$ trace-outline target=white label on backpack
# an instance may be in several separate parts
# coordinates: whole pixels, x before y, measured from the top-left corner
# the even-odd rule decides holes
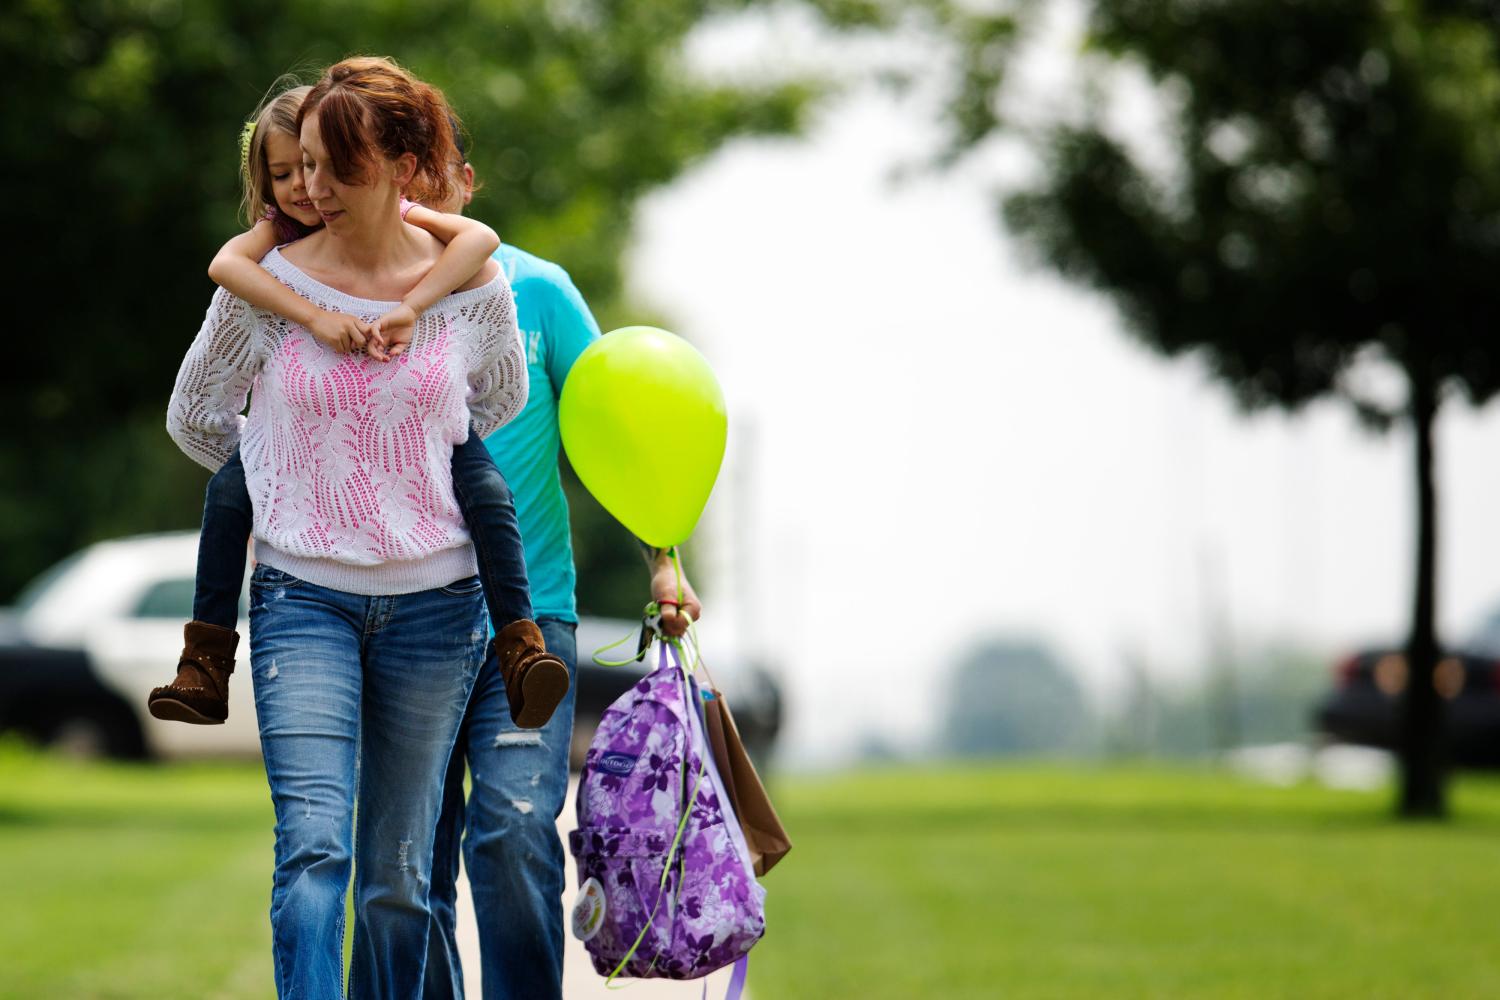
[[[611,752],[601,755],[598,761],[599,770],[618,776],[627,776],[633,771],[639,759],[638,755],[634,755],[618,752]]]
[[[597,934],[603,922],[605,911],[605,895],[601,884],[595,877],[589,877],[580,888],[572,909],[572,934],[585,943]]]

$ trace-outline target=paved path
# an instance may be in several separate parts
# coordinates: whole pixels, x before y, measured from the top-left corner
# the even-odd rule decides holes
[[[594,1000],[608,997],[612,1000],[684,1000],[702,998],[704,981],[677,982],[665,980],[615,979],[615,987],[625,986],[623,993],[618,988],[606,989],[604,978],[595,972],[582,943],[568,933],[565,938],[564,993],[566,1000]],[[466,877],[460,874],[457,917],[457,938],[465,975],[465,991],[469,1000],[478,1000],[482,997],[479,952],[479,938]],[[558,825],[566,845],[566,833],[575,826],[573,806],[576,790],[576,775],[570,785],[568,801]],[[707,978],[708,996],[714,1000],[722,1000],[727,989],[729,970],[723,970]],[[570,911],[577,880],[573,859],[568,855],[564,915]],[[742,996],[748,1000],[751,994],[748,988]]]

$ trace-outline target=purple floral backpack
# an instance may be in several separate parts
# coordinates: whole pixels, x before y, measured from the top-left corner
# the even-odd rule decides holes
[[[744,983],[747,953],[764,932],[764,889],[755,879],[749,852],[716,770],[701,716],[699,687],[682,665],[680,647],[662,644],[658,667],[605,711],[585,760],[576,801],[578,827],[569,837],[581,887],[573,911],[573,933],[583,940],[600,975],[681,979],[699,978],[734,962],[730,996],[737,996]]]

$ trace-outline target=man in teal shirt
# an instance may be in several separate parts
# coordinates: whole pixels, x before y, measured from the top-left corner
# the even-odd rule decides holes
[[[424,994],[427,1000],[463,995],[454,916],[460,844],[473,897],[480,936],[484,1000],[545,1000],[562,997],[564,850],[555,825],[565,803],[577,676],[575,574],[568,509],[560,478],[558,400],[573,362],[600,334],[596,321],[567,273],[557,265],[505,244],[494,254],[511,285],[528,364],[529,396],[522,413],[485,440],[511,490],[524,546],[534,615],[549,649],[567,664],[571,683],[565,698],[542,729],[520,729],[511,721],[503,683],[493,654],[480,670],[450,767],[436,840],[430,898],[433,920]],[[667,553],[648,549],[652,599],[677,599],[676,572]],[[473,167],[463,162],[456,197],[441,209],[460,213],[473,194]],[[691,586],[683,580],[683,611],[696,619],[702,612]],[[680,635],[687,622],[668,606],[662,629]],[[466,761],[473,785],[466,803],[462,784]]]

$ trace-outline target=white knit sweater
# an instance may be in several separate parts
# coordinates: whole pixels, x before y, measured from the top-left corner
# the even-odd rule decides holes
[[[527,368],[510,289],[503,275],[478,288],[450,295],[420,316],[409,347],[393,361],[381,362],[362,354],[338,355],[293,322],[248,304],[220,288],[178,374],[167,414],[167,431],[186,454],[215,472],[239,448],[253,505],[257,560],[319,585],[366,596],[409,593],[441,586],[476,572],[475,555],[451,485],[451,449],[467,436],[470,419],[484,437],[520,412],[528,395]],[[261,265],[298,294],[323,308],[373,320],[398,304],[355,298],[316,281],[272,250]]]

